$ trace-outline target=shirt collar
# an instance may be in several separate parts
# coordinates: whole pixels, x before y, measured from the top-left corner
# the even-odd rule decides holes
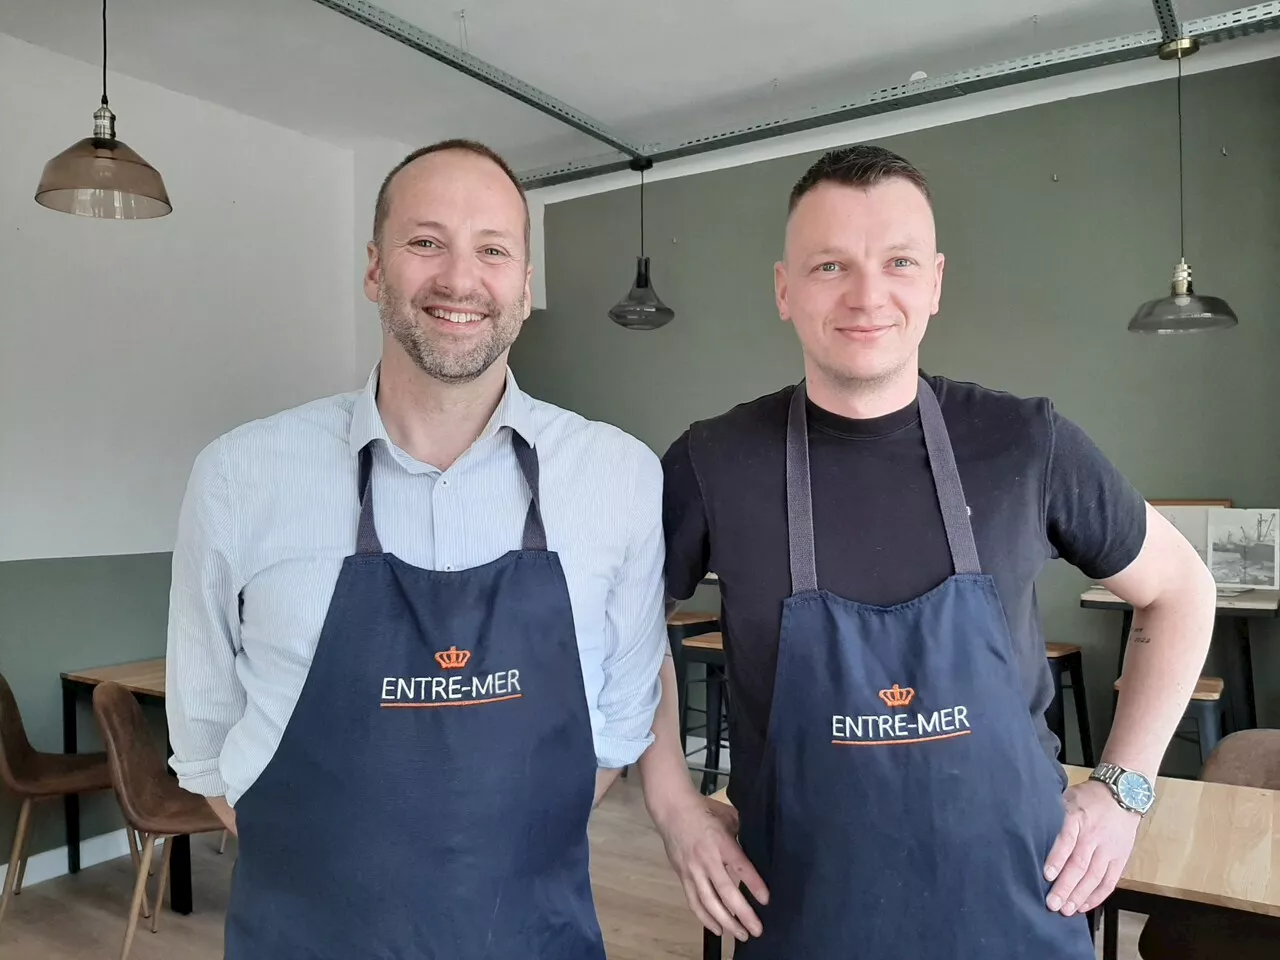
[[[537,446],[529,397],[521,391],[509,366],[506,370],[504,391],[499,404],[475,443],[486,440],[504,427],[509,427],[516,432],[532,447]],[[387,434],[376,401],[380,364],[375,364],[363,389],[358,395],[353,408],[349,437],[350,449],[354,455],[373,440],[383,440],[389,448],[396,449]]]

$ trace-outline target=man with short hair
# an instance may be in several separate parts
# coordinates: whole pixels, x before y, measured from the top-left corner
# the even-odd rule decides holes
[[[913,960],[1083,960],[1094,956],[1084,915],[1111,893],[1129,856],[1158,768],[1204,662],[1214,617],[1215,584],[1194,550],[1135,490],[1083,432],[1044,399],[1028,399],[918,371],[918,345],[939,305],[943,271],[927,184],[919,169],[882,147],[856,146],[826,154],[795,184],[775,286],[779,316],[794,325],[804,357],[804,382],[692,425],[664,455],[668,593],[686,599],[709,569],[720,577],[733,754],[728,794],[738,817],[713,811],[676,772],[674,718],[664,700],[657,740],[642,762],[649,804],[694,910],[709,928],[738,936],[737,958],[778,960],[909,957]],[[1068,788],[1044,714],[1053,693],[1035,603],[1035,580],[1048,561],[1060,556],[1134,606],[1133,632],[1113,727],[1093,779]]]
[[[320,400],[240,427],[212,442],[197,458],[182,509],[173,566],[167,686],[174,768],[186,790],[205,795],[240,842],[225,931],[228,960],[269,957],[350,960],[356,957],[605,960],[588,874],[588,816],[605,789],[649,745],[665,639],[662,588],[661,470],[657,457],[634,438],[521,393],[507,365],[509,350],[530,312],[529,223],[523,190],[501,157],[471,141],[447,141],[412,153],[388,175],[379,193],[364,289],[378,307],[384,332],[382,357],[363,390]]]

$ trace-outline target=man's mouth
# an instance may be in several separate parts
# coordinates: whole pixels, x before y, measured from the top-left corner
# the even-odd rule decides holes
[[[479,321],[484,319],[486,315],[481,313],[458,311],[434,307],[426,307],[425,312],[438,319],[457,324],[465,324]]]

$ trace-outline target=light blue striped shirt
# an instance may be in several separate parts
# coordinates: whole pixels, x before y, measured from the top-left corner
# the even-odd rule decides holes
[[[479,566],[519,547],[529,498],[505,427],[518,431],[538,452],[543,516],[550,548],[559,554],[567,580],[598,762],[609,769],[635,762],[652,739],[650,730],[660,694],[659,671],[666,648],[660,463],[648,446],[610,425],[594,422],[523,394],[509,369],[503,398],[479,439],[445,472],[417,461],[390,442],[376,406],[376,366],[364,390],[330,397],[242,426],[215,440],[198,455],[183,502],[173,560],[167,659],[167,708],[174,769],[186,790],[236,802],[260,774],[275,751],[306,677],[343,559],[354,551],[357,521],[357,453],[374,438],[375,522],[385,550],[416,566],[447,571]]]

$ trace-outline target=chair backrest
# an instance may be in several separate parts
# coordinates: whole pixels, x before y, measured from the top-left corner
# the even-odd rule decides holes
[[[1201,774],[1202,780],[1241,786],[1280,790],[1280,729],[1249,729],[1235,732],[1222,739],[1204,764]]]
[[[139,829],[141,824],[154,818],[163,805],[169,780],[164,760],[135,696],[114,681],[97,684],[93,693],[93,709],[108,755],[113,785],[126,820]]]
[[[12,790],[21,792],[22,771],[29,769],[33,763],[35,752],[28,739],[15,698],[6,679],[0,673],[0,781]]]

